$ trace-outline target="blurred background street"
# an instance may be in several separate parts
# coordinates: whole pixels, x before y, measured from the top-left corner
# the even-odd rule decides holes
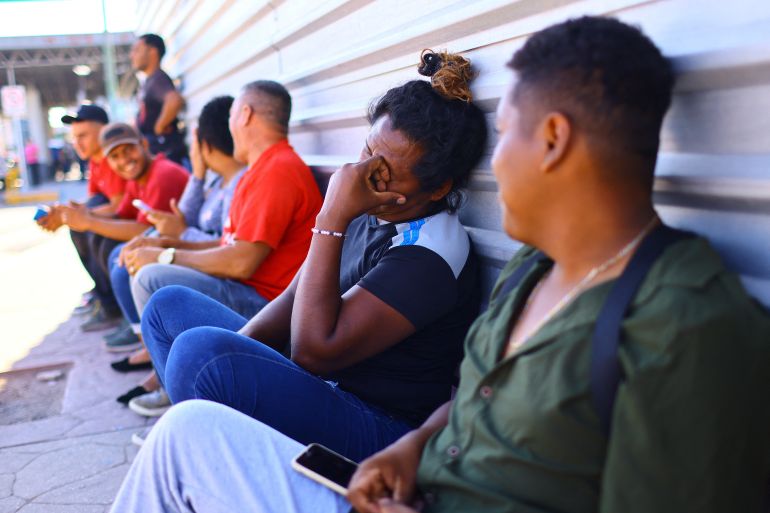
[[[81,295],[92,287],[92,283],[79,261],[70,240],[68,231],[65,227],[52,234],[43,231],[32,221],[36,204],[19,206],[0,206],[0,290],[0,355],[0,372],[9,370],[14,363],[23,357],[48,334],[69,318],[73,308],[79,303]],[[45,186],[46,190],[59,192],[61,201],[85,197],[85,182],[65,182]]]

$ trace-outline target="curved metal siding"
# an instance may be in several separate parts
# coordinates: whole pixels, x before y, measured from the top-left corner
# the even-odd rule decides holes
[[[529,34],[552,23],[580,14],[609,14],[641,26],[674,61],[678,74],[676,98],[665,124],[655,190],[661,214],[670,224],[693,229],[710,237],[732,268],[741,273],[752,292],[770,305],[770,116],[770,3],[765,0],[583,0],[491,0],[461,1],[431,0],[305,0],[263,1],[233,0],[143,0],[139,4],[140,32],[155,31],[166,37],[169,52],[164,65],[173,76],[181,76],[191,118],[215,94],[235,93],[245,82],[266,77],[286,84],[294,98],[291,141],[311,165],[330,172],[342,163],[356,159],[366,133],[365,110],[370,100],[394,85],[418,77],[414,69],[421,48],[448,48],[468,54],[481,73],[475,85],[476,99],[490,116],[509,79],[504,64]],[[517,247],[500,232],[499,207],[487,157],[475,174],[462,217],[492,272],[503,264]]]

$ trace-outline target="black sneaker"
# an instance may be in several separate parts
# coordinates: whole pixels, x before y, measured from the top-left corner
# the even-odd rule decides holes
[[[130,325],[124,318],[119,325],[112,331],[103,336],[104,341],[108,341],[115,338],[119,338],[123,336],[123,332],[126,328],[130,328]]]
[[[91,313],[94,309],[96,305],[99,301],[95,294],[90,294],[88,293],[84,295],[80,305],[76,307],[73,311],[73,315],[85,315]]]
[[[121,321],[121,315],[109,315],[99,301],[94,308],[89,319],[82,324],[81,323],[80,329],[84,332],[89,332],[101,330],[113,327]]]
[[[110,352],[120,352],[133,351],[142,347],[142,342],[138,335],[136,335],[129,324],[122,329],[115,333],[104,337],[105,341],[104,348]]]

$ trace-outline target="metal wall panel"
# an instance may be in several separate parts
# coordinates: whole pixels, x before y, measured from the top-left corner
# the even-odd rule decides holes
[[[770,106],[770,3],[765,0],[465,0],[282,0],[272,1],[226,0],[139,0],[140,32],[155,31],[167,38],[169,53],[164,66],[174,77],[181,77],[191,122],[204,103],[216,94],[235,94],[240,86],[253,79],[270,78],[286,84],[294,98],[291,141],[309,163],[321,172],[331,172],[340,164],[357,159],[367,128],[364,113],[369,102],[390,87],[418,76],[415,69],[419,53],[425,47],[443,48],[468,54],[480,72],[474,88],[477,102],[491,115],[509,80],[504,64],[530,33],[552,23],[580,14],[607,14],[641,26],[674,62],[678,73],[676,100],[665,122],[662,152],[657,170],[656,199],[663,217],[673,225],[693,229],[708,236],[755,295],[770,305],[770,117],[766,116]],[[488,267],[488,277],[501,267],[518,245],[500,232],[500,217],[489,162],[487,157],[475,174],[462,215]]]

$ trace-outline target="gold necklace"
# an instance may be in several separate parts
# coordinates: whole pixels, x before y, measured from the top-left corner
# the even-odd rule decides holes
[[[594,267],[548,311],[544,317],[517,342],[509,341],[507,348],[508,355],[517,350],[545,324],[568,304],[594,279],[629,254],[656,225],[659,219],[655,214],[645,227],[627,244],[617,253],[602,263]],[[534,297],[539,290],[548,272],[538,282],[529,295],[522,311],[519,315],[519,320],[523,317],[530,307]]]

